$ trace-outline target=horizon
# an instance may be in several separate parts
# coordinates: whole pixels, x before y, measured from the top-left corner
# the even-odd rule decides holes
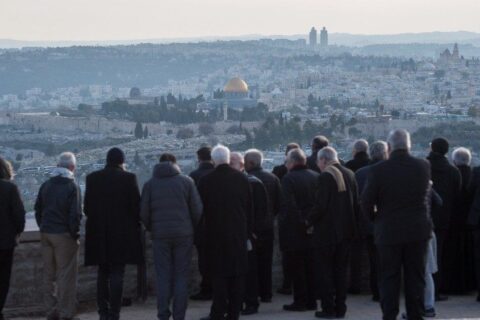
[[[306,34],[312,26],[319,28],[326,26],[331,33],[346,33],[356,35],[389,35],[409,33],[452,32],[451,30],[469,30],[469,32],[480,32],[480,27],[476,13],[480,11],[480,2],[473,0],[445,1],[423,0],[420,4],[414,0],[392,0],[387,3],[382,0],[362,0],[333,2],[325,0],[288,0],[280,1],[270,0],[233,2],[221,0],[207,0],[200,2],[188,0],[165,0],[160,3],[153,0],[140,0],[133,2],[126,0],[104,0],[100,1],[88,0],[73,3],[60,0],[45,0],[33,2],[29,0],[18,0],[3,3],[0,12],[0,39],[35,42],[81,41],[135,41],[147,39],[176,39],[238,37],[253,35],[283,35],[288,36]]]

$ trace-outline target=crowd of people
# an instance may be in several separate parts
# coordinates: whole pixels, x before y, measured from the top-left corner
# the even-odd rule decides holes
[[[387,140],[370,144],[362,139],[353,144],[351,161],[343,162],[324,136],[314,137],[308,157],[297,143],[289,143],[286,148],[285,162],[270,172],[262,168],[263,153],[255,148],[242,153],[232,152],[225,146],[203,147],[197,151],[198,168],[189,175],[183,175],[174,154],[164,153],[140,193],[136,176],[125,169],[125,154],[118,147],[108,150],[105,168],[87,175],[84,200],[75,178],[76,159],[73,153],[62,153],[49,179],[42,184],[35,205],[35,217],[40,230],[44,272],[43,294],[47,320],[75,319],[78,257],[81,219],[86,216],[84,265],[97,267],[97,303],[100,320],[118,320],[120,316],[125,266],[143,264],[145,257],[140,234],[143,227],[151,234],[155,269],[158,319],[184,320],[189,300],[212,300],[210,312],[203,320],[235,319],[257,313],[261,303],[271,303],[273,297],[272,270],[275,235],[277,231],[282,259],[283,281],[277,291],[281,294],[292,294],[292,302],[282,307],[289,312],[314,312],[315,317],[329,319],[344,318],[347,312],[347,295],[362,293],[362,276],[369,272],[372,299],[379,302],[385,320],[397,319],[403,277],[406,311],[403,317],[412,320],[435,316],[435,302],[447,299],[446,294],[464,294],[480,288],[480,167],[472,169],[470,150],[456,147],[449,162],[449,142],[442,138],[433,139],[428,159],[415,158],[411,153],[410,134],[404,130],[391,131]],[[0,320],[6,319],[1,313],[7,297],[15,247],[25,224],[25,212],[10,163],[0,157]],[[202,277],[199,292],[189,297],[189,277],[194,247],[198,253],[198,267]],[[363,256],[368,253],[369,269],[364,271]]]

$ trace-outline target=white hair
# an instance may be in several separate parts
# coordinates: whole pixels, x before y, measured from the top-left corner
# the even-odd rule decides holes
[[[260,150],[256,149],[250,149],[245,152],[245,161],[251,162],[255,167],[259,167],[262,165],[263,159],[263,154]]]
[[[409,132],[403,129],[398,129],[391,132],[390,133],[387,140],[390,147],[391,151],[400,150],[405,150],[409,151],[411,148],[411,141]]]
[[[337,152],[334,148],[330,147],[324,147],[318,152],[317,156],[317,160],[325,159],[327,162],[338,161],[338,156]]]
[[[459,147],[454,150],[452,154],[452,158],[455,165],[467,165],[467,166],[471,164],[472,155],[469,149],[463,147]]]
[[[369,146],[368,142],[364,139],[358,139],[360,140],[356,140],[353,145],[353,150],[355,153],[364,152],[368,152]]]
[[[59,167],[66,168],[68,169],[76,166],[76,159],[75,155],[71,152],[65,152],[60,154],[57,165]]]
[[[233,158],[237,158],[241,163],[244,163],[244,157],[241,152],[231,152],[230,155],[230,162]]]
[[[223,164],[229,164],[230,162],[230,149],[223,145],[217,145],[212,149],[211,156],[212,160],[216,166]]]
[[[370,145],[369,151],[370,153],[370,157],[374,160],[386,160],[386,157],[388,153],[388,146],[386,142],[382,141],[376,141]]]

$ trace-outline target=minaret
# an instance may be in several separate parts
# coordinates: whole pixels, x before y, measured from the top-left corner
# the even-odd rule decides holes
[[[223,110],[223,119],[225,123],[228,119],[228,105],[227,101],[224,101]]]
[[[452,56],[452,58],[457,59],[461,58],[460,57],[458,46],[457,42],[456,44],[455,42],[453,51]]]

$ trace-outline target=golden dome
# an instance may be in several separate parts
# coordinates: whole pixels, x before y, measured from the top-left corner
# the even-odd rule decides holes
[[[243,80],[237,77],[235,77],[228,81],[229,82],[225,85],[224,90],[225,92],[244,93],[248,93],[248,87],[247,83]]]

